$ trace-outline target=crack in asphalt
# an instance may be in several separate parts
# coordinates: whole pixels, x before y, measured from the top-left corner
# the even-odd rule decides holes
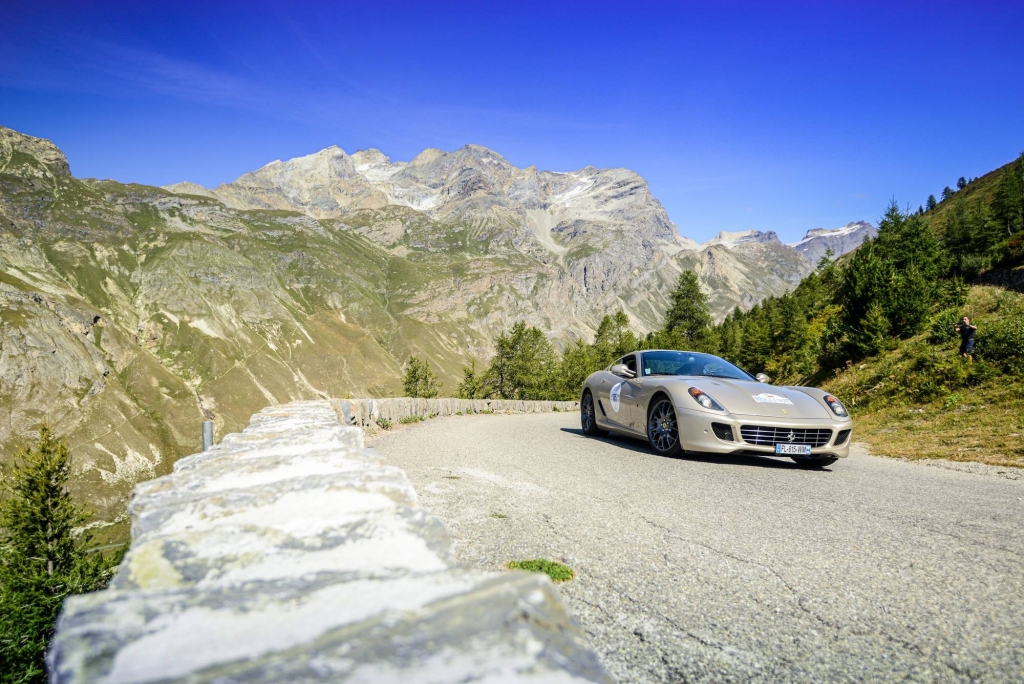
[[[777,571],[770,566],[717,548],[707,543],[685,537],[671,529],[644,516],[640,516],[642,520],[654,527],[660,529],[667,534],[682,542],[703,548],[726,558],[762,569],[773,575],[791,594],[795,599],[796,605],[809,615],[824,625],[832,629],[838,628],[831,623],[804,606],[802,602],[804,597]]]
[[[804,602],[807,598],[795,589],[780,573],[770,566],[717,548],[709,544],[684,537],[665,526],[644,516],[640,516],[645,522],[682,542],[703,548],[729,559],[763,569],[778,579],[781,584],[788,590],[795,599],[795,603],[804,613],[831,630],[838,639],[843,631],[860,637],[870,634],[879,634],[891,642],[911,651],[922,657],[926,655],[920,645],[897,637],[881,629],[869,630],[860,630],[834,623],[805,606]],[[949,668],[960,673],[954,667]]]

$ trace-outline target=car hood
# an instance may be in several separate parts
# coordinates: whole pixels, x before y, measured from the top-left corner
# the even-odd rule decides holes
[[[688,385],[699,388],[715,399],[731,414],[757,416],[818,419],[830,419],[834,418],[823,404],[812,397],[794,388],[778,387],[754,381],[732,380],[699,376],[689,376],[680,379]]]

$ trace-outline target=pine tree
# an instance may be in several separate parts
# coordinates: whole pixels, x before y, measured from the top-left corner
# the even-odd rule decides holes
[[[961,190],[967,187],[968,184],[966,179],[964,177],[960,177],[957,182],[957,190]]]
[[[1024,228],[1024,154],[1022,154],[1014,164],[1010,166],[1003,175],[993,203],[993,210],[999,225],[1002,239],[1004,239],[1020,233]]]
[[[916,215],[904,215],[893,201],[880,222],[877,238],[865,242],[854,254],[844,275],[844,281],[840,291],[846,337],[855,341],[870,308],[877,304],[888,323],[887,328],[901,337],[908,337],[918,332],[941,297],[940,279],[948,270],[948,255],[927,222]]]
[[[556,357],[554,349],[541,330],[521,321],[514,324],[511,330],[500,334],[495,343],[495,356],[487,372],[488,391],[503,399],[550,399],[553,380],[552,376],[556,369]]]
[[[608,365],[614,358],[605,363],[595,350],[596,345],[588,345],[581,340],[576,340],[565,349],[558,365],[558,371],[554,376],[554,382],[551,392],[551,399],[568,400],[579,400],[583,383],[590,374]],[[632,351],[639,347],[635,346],[628,351]]]
[[[926,202],[926,210],[930,211],[936,208],[937,204],[936,199],[934,195],[929,195]]]
[[[870,356],[895,346],[892,339],[890,323],[882,307],[878,302],[873,302],[867,310],[865,316],[851,332],[850,338],[853,344],[855,351],[859,357]]]
[[[676,286],[670,294],[670,305],[666,314],[665,331],[678,335],[686,348],[696,351],[713,351],[712,319],[709,312],[707,297],[700,288],[696,274],[691,271],[684,271],[680,276]]]
[[[754,373],[764,371],[771,356],[773,344],[772,337],[771,322],[762,305],[755,305],[745,316],[743,332],[743,345],[738,358],[739,363],[747,370]]]
[[[431,368],[427,360],[412,356],[407,363],[403,383],[404,391],[406,397],[431,398],[437,397],[440,391],[440,387],[435,373]]]
[[[463,379],[459,384],[457,388],[457,397],[463,399],[479,399],[484,398],[485,388],[484,378],[478,373],[475,360],[472,360],[470,367],[463,367]]]
[[[106,585],[120,555],[105,556],[87,551],[92,539],[88,533],[76,532],[88,520],[88,514],[74,502],[67,488],[70,473],[70,456],[65,442],[55,439],[48,425],[43,424],[37,446],[21,448],[1,483],[3,496],[0,500],[0,682],[45,682],[44,655],[64,599],[69,595],[97,590]]]
[[[948,186],[946,186],[941,193],[941,197],[942,201],[948,200],[955,192]]]
[[[598,360],[599,367],[603,367],[625,354],[638,349],[640,342],[629,326],[630,322],[628,315],[620,310],[614,316],[605,315],[599,325],[593,346],[593,350]]]

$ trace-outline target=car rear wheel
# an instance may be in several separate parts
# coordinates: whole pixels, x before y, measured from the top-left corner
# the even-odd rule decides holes
[[[676,456],[682,453],[679,437],[678,424],[674,408],[670,400],[665,397],[659,397],[651,405],[648,411],[647,434],[652,449],[660,455],[669,456]]]
[[[836,457],[825,457],[813,458],[793,458],[794,461],[799,467],[807,469],[819,469],[833,464],[839,459]]]
[[[601,436],[606,433],[597,426],[595,404],[591,392],[587,390],[584,394],[581,401],[581,426],[585,435],[590,436]]]

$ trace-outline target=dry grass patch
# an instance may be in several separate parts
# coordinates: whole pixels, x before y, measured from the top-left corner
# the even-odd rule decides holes
[[[856,411],[854,415],[855,439],[868,443],[875,454],[913,459],[939,458],[960,461],[972,461],[1001,466],[1024,467],[1024,388],[1018,381],[1001,384],[997,382],[982,387],[953,392],[944,399],[925,404],[908,404]]]

